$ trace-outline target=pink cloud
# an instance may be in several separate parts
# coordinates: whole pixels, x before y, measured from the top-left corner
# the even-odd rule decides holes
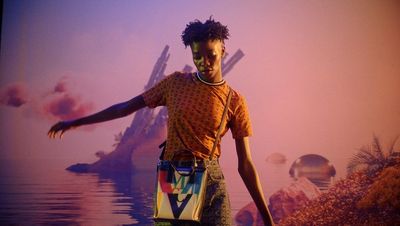
[[[65,79],[61,79],[55,86],[53,92],[56,93],[63,93],[67,91],[67,83]]]
[[[87,115],[87,113],[93,110],[93,104],[89,102],[82,102],[80,98],[81,97],[73,96],[69,93],[65,93],[61,95],[56,95],[56,97],[52,97],[52,99],[43,106],[42,110],[45,115],[50,118],[56,118],[62,120],[68,120],[78,118]]]
[[[27,92],[26,87],[24,84],[20,83],[15,83],[7,86],[0,92],[0,103],[7,106],[16,107],[20,107],[25,104],[28,100],[28,96]]]
[[[23,83],[16,83],[6,86],[0,90],[0,104],[13,107],[18,108],[26,104],[27,107],[23,107],[22,114],[26,117],[41,119],[45,119],[53,121],[60,120],[69,120],[79,118],[87,115],[93,111],[94,107],[93,102],[85,101],[77,94],[69,90],[68,82],[66,77],[63,77],[50,89],[45,93],[41,94],[35,93],[28,98],[27,85]],[[94,129],[94,125],[90,126],[86,126],[84,130],[90,131]]]
[[[45,117],[51,120],[68,120],[78,118],[87,115],[87,113],[93,110],[94,103],[90,102],[83,102],[80,96],[74,93],[69,90],[69,78],[66,76],[62,76],[59,80],[53,87],[53,88],[42,96],[43,98],[40,104],[37,105],[39,110],[40,115]]]
[[[59,79],[59,80],[50,90],[42,94],[42,97],[45,98],[46,98],[55,94],[66,93],[69,91],[69,85],[68,85],[70,82],[68,77],[66,76],[64,76]]]

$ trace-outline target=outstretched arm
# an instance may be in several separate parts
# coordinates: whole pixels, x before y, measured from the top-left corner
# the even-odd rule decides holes
[[[72,128],[90,124],[102,122],[107,121],[126,116],[146,106],[143,97],[140,95],[135,97],[128,101],[120,103],[114,105],[97,113],[84,117],[73,120],[67,121],[61,121],[52,126],[47,135],[51,138],[55,138],[60,131],[60,139],[64,133],[68,130]]]
[[[238,158],[238,170],[241,177],[245,184],[261,215],[263,219],[265,225],[274,225],[272,218],[266,204],[259,178],[255,167],[252,160],[250,150],[248,137],[243,137],[245,138],[235,139],[236,147]]]

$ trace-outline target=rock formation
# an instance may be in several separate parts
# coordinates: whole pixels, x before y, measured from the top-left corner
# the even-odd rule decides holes
[[[67,170],[78,172],[96,172],[100,173],[121,172],[131,172],[131,170],[155,170],[156,163],[159,155],[158,145],[166,139],[167,108],[163,107],[153,109],[147,107],[136,112],[130,126],[126,128],[118,144],[116,145],[115,150],[106,155],[104,155],[97,161],[91,164],[79,163],[68,167]],[[146,90],[152,87],[165,77],[165,71],[170,54],[168,52],[170,46],[166,45],[153,68],[148,82],[144,88]],[[222,72],[225,77],[234,66],[245,54],[239,49],[228,61],[227,58],[228,54],[225,54],[222,64]],[[181,71],[190,72],[194,69],[190,66],[186,65]]]
[[[321,193],[318,187],[311,182],[307,178],[303,177],[297,180],[287,187],[283,188],[272,194],[269,200],[269,209],[275,223],[279,222],[280,220],[289,215],[303,206],[309,201],[318,197]],[[235,218],[236,222],[240,225],[249,225],[254,226],[263,225],[261,217],[259,214],[254,202],[252,202],[246,206],[239,211]]]

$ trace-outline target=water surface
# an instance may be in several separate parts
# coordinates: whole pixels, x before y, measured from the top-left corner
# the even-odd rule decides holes
[[[77,174],[64,170],[69,165],[53,159],[42,159],[38,160],[0,160],[0,225],[153,225],[152,216],[152,209],[155,178],[155,171],[136,172],[115,175]],[[266,164],[259,167],[259,173],[267,200],[272,193],[293,181],[288,174],[289,165],[274,165]],[[234,166],[225,166],[223,169],[231,199],[232,210],[233,216],[244,206],[250,202],[251,198]]]

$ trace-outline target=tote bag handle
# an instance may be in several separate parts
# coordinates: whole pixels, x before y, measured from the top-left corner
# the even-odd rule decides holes
[[[226,103],[222,117],[216,137],[215,141],[213,145],[212,150],[210,155],[209,160],[212,160],[214,154],[218,143],[220,142],[220,136],[223,129],[224,123],[224,121],[226,117],[230,103],[232,95],[232,89],[230,88],[227,99]]]

